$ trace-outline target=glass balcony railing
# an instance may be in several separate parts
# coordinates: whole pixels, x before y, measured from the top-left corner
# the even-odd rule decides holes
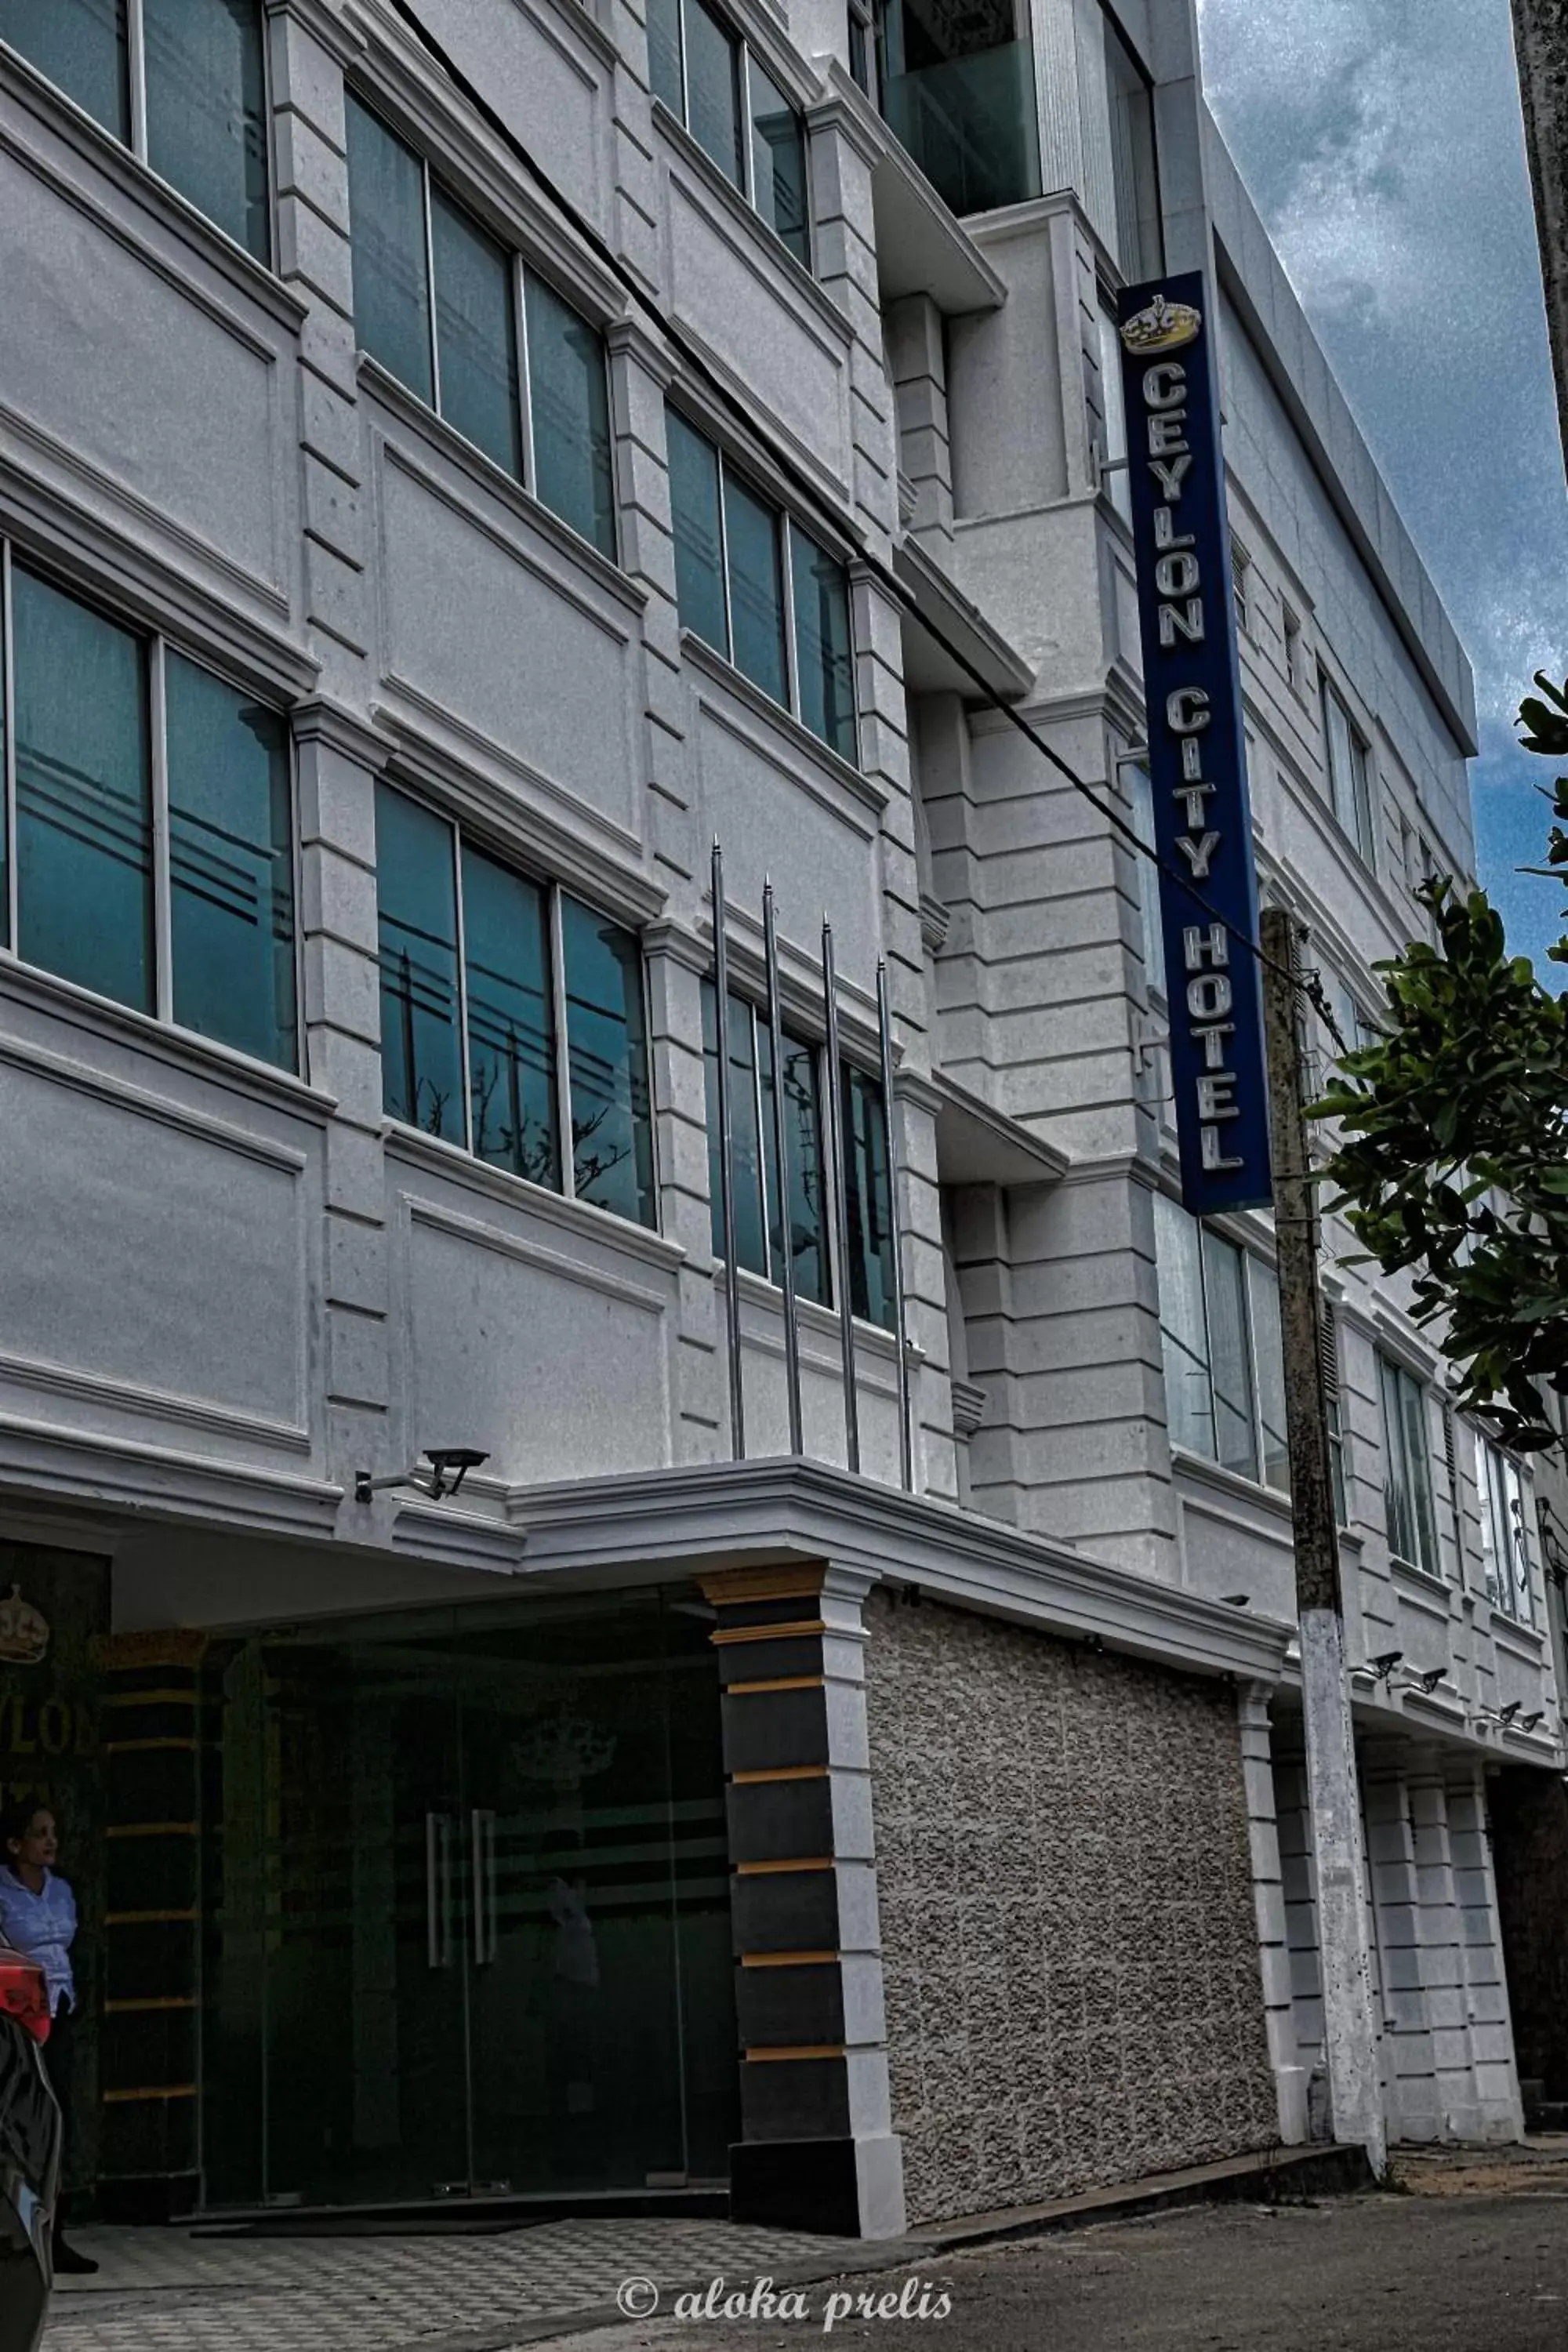
[[[1041,194],[1033,68],[1029,44],[1015,41],[914,71],[884,77],[881,112],[904,148],[955,215],[973,214],[1025,201]]]

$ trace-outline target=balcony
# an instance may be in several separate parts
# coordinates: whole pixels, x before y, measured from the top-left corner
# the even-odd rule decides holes
[[[882,74],[880,111],[904,149],[953,213],[962,216],[1028,200],[1041,194],[1033,63],[1028,42],[1016,40],[905,72]]]

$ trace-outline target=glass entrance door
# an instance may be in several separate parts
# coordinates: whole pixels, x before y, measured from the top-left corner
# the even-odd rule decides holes
[[[337,2204],[673,2184],[725,2176],[736,2085],[718,1693],[705,1612],[646,1599],[447,1612],[252,1637],[216,1661],[223,1760],[207,1839],[209,1891],[204,2142],[207,2203]]]

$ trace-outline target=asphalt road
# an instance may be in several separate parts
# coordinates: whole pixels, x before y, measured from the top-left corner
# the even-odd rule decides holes
[[[551,2339],[551,2352],[762,2352],[827,2341],[860,2352],[918,2344],[943,2352],[1568,2352],[1568,2193],[1505,2196],[1362,2195],[1270,2210],[1247,2206],[1197,2208],[952,2256],[904,2272],[854,2276],[802,2290],[809,2313],[686,2320],[668,2317]],[[888,2296],[886,2316],[858,2316],[853,2297]],[[939,2316],[941,2295],[952,2298],[948,2315]],[[892,2308],[902,2290],[907,2315]]]

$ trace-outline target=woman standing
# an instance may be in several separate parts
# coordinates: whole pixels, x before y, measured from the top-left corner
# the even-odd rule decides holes
[[[14,1809],[0,1821],[0,1939],[43,1967],[52,2022],[44,2055],[62,2121],[61,2186],[56,2200],[53,2242],[54,2269],[58,2275],[93,2273],[99,2265],[67,2243],[63,2236],[64,2167],[70,2138],[72,2068],[76,1990],[70,1951],[77,1929],[76,1904],[68,1883],[55,1871],[58,1837],[55,1815],[47,1806],[29,1804]]]

